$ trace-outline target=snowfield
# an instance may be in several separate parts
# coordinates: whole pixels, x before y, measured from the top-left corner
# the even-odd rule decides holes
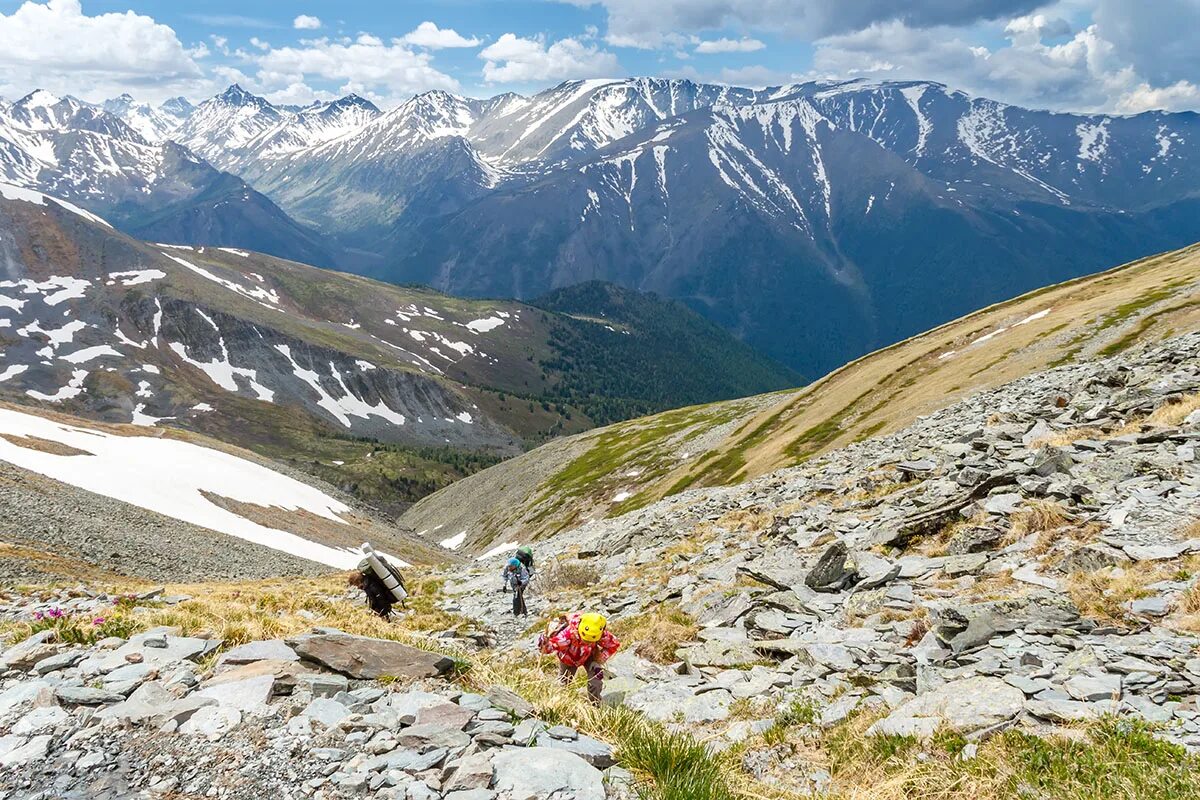
[[[91,455],[58,455],[18,446],[0,437],[0,459],[56,480],[180,520],[339,569],[353,568],[362,556],[357,550],[328,547],[286,531],[263,526],[215,505],[203,496],[202,490],[232,500],[295,511],[300,509],[341,524],[347,524],[338,516],[350,510],[345,504],[306,484],[236,456],[191,443],[166,438],[112,435],[95,429],[69,425],[9,409],[0,409],[0,433],[18,437],[38,437],[83,451]]]

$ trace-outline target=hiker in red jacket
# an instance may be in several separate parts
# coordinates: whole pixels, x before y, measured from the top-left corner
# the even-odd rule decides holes
[[[554,654],[559,661],[559,679],[564,684],[569,684],[580,667],[584,667],[588,678],[588,692],[590,700],[596,704],[600,703],[603,684],[603,674],[602,665],[618,651],[620,643],[607,628],[607,621],[603,615],[596,613],[575,613],[569,618],[560,616],[556,630],[539,636],[538,646],[541,653]]]

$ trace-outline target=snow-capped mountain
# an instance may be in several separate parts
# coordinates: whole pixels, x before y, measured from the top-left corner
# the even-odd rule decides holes
[[[393,279],[423,281],[455,293],[522,296],[597,277],[683,299],[761,348],[814,376],[850,358],[1014,293],[1200,239],[1200,125],[1195,114],[1145,114],[1127,118],[1040,113],[968,97],[936,84],[804,84],[747,95],[728,93],[711,106],[666,118],[606,144],[603,134],[583,139],[585,131],[621,131],[619,114],[602,117],[610,126],[579,127],[550,158],[511,169],[490,189],[454,213],[412,227],[394,226],[394,247],[406,257],[372,273]],[[575,111],[582,119],[611,103],[611,84],[605,84],[597,101]]]
[[[1196,114],[1078,115],[1029,110],[967,95],[936,83],[859,81],[802,83],[759,90],[651,78],[570,81],[529,97],[510,94],[479,100],[433,90],[383,112],[356,96],[303,109],[280,108],[235,86],[197,107],[171,136],[218,166],[237,174],[294,218],[334,238],[338,266],[394,281],[418,281],[458,293],[529,297],[583,280],[600,279],[681,298],[773,355],[812,373],[1015,292],[1200,239],[1200,119]],[[28,113],[27,131],[78,111],[41,98]],[[27,169],[38,148],[0,141],[13,170]]]
[[[79,204],[107,218],[124,230],[163,241],[183,241],[248,247],[321,264],[330,264],[333,258],[318,236],[296,224],[269,200],[232,174],[222,173],[184,147],[172,141],[150,141],[116,114],[69,97],[60,98],[39,90],[0,110],[0,180],[45,192]],[[134,104],[122,103],[123,111],[130,113]]]
[[[192,107],[182,98],[177,98],[156,109],[147,104],[137,103],[131,95],[125,93],[116,98],[109,99],[102,104],[103,110],[120,118],[148,142],[159,142],[169,138],[171,133],[182,124]]]
[[[173,135],[174,139],[221,169],[236,160],[236,156],[257,136],[277,126],[288,117],[288,112],[279,110],[264,99],[247,92],[235,83],[221,94],[198,105],[188,118]]]
[[[238,171],[249,168],[259,160],[272,160],[336,139],[364,126],[380,114],[379,109],[368,100],[352,94],[331,102],[319,103],[297,110],[276,107],[263,98],[251,94],[235,84],[220,95],[200,104],[174,134],[173,138],[192,149],[220,168]]]

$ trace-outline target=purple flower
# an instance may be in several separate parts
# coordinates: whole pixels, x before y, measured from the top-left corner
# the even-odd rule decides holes
[[[51,607],[48,612],[48,616],[54,619],[58,619],[64,616],[64,613],[62,609],[57,607]]]
[[[104,617],[97,617],[93,619],[92,624],[95,626],[99,626],[103,625],[106,621]]]
[[[35,611],[33,614],[33,619],[36,621],[40,621],[44,618],[44,614],[40,611]]]

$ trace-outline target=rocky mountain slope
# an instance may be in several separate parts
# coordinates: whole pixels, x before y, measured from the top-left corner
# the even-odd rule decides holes
[[[430,496],[408,512],[404,520],[418,530],[438,524],[463,532],[479,546],[563,530],[588,519],[615,516],[692,487],[729,485],[781,468],[868,436],[894,431],[963,397],[1051,366],[1121,352],[1135,345],[1200,326],[1200,250],[1194,247],[1149,258],[1094,276],[1046,288],[978,312],[853,362],[802,390],[666,412],[551,443]]]
[[[1119,355],[1039,371],[928,414],[898,432],[849,445],[800,465],[731,487],[692,490],[614,519],[595,521],[537,544],[549,609],[587,607],[607,612],[634,652],[609,665],[608,697],[655,719],[681,724],[719,747],[736,747],[741,767],[802,797],[815,790],[874,797],[869,787],[832,783],[819,730],[846,725],[858,740],[893,736],[891,758],[917,754],[916,742],[958,735],[952,754],[968,761],[1008,729],[1053,737],[1060,725],[1086,725],[1108,715],[1156,724],[1155,737],[1200,750],[1200,672],[1198,622],[1200,521],[1200,333],[1135,345]],[[449,606],[475,616],[499,615],[487,574],[448,585]],[[952,774],[911,775],[915,797],[953,785]],[[1071,796],[1043,770],[1047,798]],[[515,631],[518,649],[532,643]],[[852,778],[857,764],[839,766]]]
[[[1200,737],[1200,461],[1200,334],[1193,332],[1036,372],[970,396],[903,427],[736,486],[692,490],[617,518],[593,522],[536,544],[539,572],[531,602],[539,624],[565,608],[604,611],[624,647],[607,665],[602,709],[587,708],[577,685],[563,688],[532,652],[538,624],[506,617],[491,554],[481,566],[452,565],[421,586],[395,625],[376,620],[330,582],[213,587],[195,598],[156,589],[132,595],[80,590],[8,591],[0,601],[5,647],[0,652],[0,773],[16,798],[42,797],[47,784],[66,797],[120,797],[136,791],[230,794],[290,790],[298,797],[625,799],[636,789],[699,800],[763,797],[896,797],[1001,800],[1119,796],[1131,786],[1154,800],[1195,795]]]
[[[788,385],[792,373],[756,355],[683,308],[644,298],[638,317],[611,324],[597,318],[578,318],[516,303],[457,300],[428,290],[387,286],[238,249],[149,244],[118,234],[102,220],[30,190],[0,185],[0,257],[5,266],[0,288],[0,340],[4,343],[0,390],[5,397],[109,421],[198,431],[282,459],[392,510],[467,471],[522,450],[526,442],[671,405]],[[714,365],[706,381],[675,382],[669,377],[683,365],[707,359]],[[666,347],[656,336],[671,319],[675,332],[702,331]]]

